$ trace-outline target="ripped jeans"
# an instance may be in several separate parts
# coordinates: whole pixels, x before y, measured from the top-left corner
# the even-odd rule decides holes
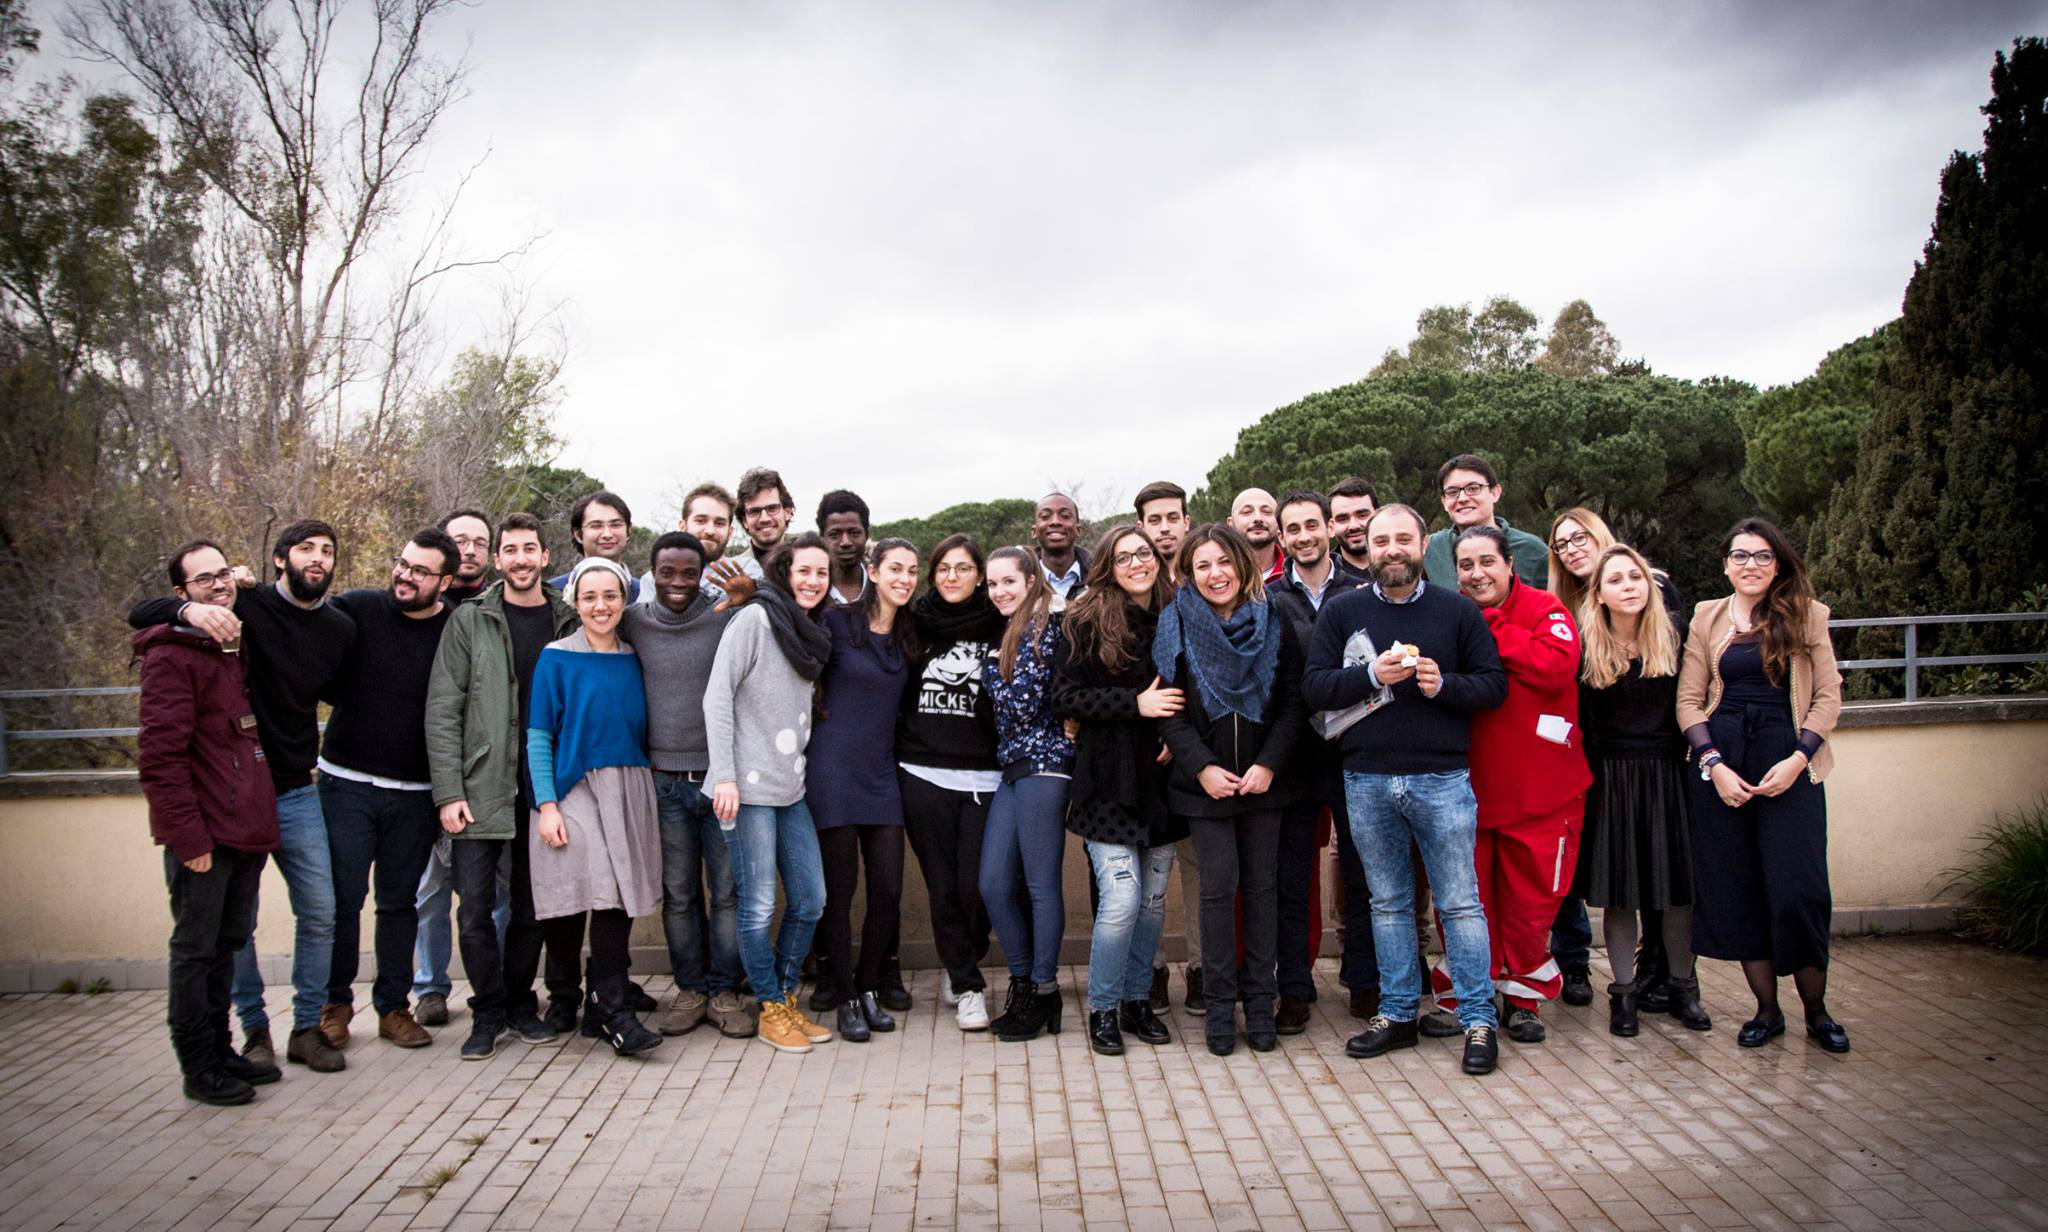
[[[1174,860],[1173,845],[1144,848],[1092,842],[1085,843],[1099,897],[1091,941],[1087,996],[1090,1011],[1116,1009],[1122,1001],[1147,999],[1151,985],[1153,960],[1163,928],[1165,898]]]

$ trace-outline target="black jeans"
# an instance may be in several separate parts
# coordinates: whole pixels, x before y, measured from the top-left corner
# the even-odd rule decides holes
[[[1241,895],[1245,1016],[1248,1030],[1272,1030],[1276,990],[1277,874],[1280,822],[1279,809],[1261,809],[1230,818],[1189,818],[1189,824],[1199,857],[1203,975],[1209,1029],[1219,1034],[1234,1031],[1234,1015],[1238,996],[1238,908]]]
[[[181,1070],[190,1077],[211,1069],[230,1048],[229,997],[234,957],[250,937],[255,925],[257,893],[266,855],[215,846],[209,872],[193,873],[168,850],[163,854],[173,922],[169,945],[167,1024]]]
[[[981,852],[991,794],[944,789],[904,771],[898,771],[908,840],[919,862],[929,897],[935,945],[956,993],[986,990],[979,966],[990,948],[991,924],[978,890]]]
[[[903,872],[904,828],[892,825],[846,825],[818,831],[828,897],[818,931],[818,952],[828,958],[835,1000],[843,1003],[879,986],[883,966],[898,932]],[[857,969],[851,920],[852,903],[863,866],[866,874],[866,894]]]
[[[409,1008],[417,924],[416,893],[441,827],[430,792],[389,789],[325,774],[320,779],[322,809],[327,825],[336,889],[336,924],[327,1000],[333,1004],[353,1004],[351,987],[360,965],[360,913],[371,892],[373,871],[375,904],[373,1006],[379,1015]]]
[[[458,943],[472,994],[468,1003],[475,1016],[488,1015],[501,1020],[515,1012],[533,1013],[538,1009],[533,984],[542,945],[542,932],[534,916],[526,843],[523,835],[514,840],[456,838],[452,845],[452,878],[457,900]],[[501,953],[493,918],[497,905],[497,867],[507,846],[511,846],[510,914]]]
[[[1380,983],[1376,944],[1371,923],[1370,891],[1361,859],[1352,838],[1340,765],[1317,770],[1318,792],[1332,811],[1342,890],[1341,917],[1343,925],[1343,943],[1339,975],[1340,983],[1350,992],[1378,991]]]
[[[1276,929],[1278,992],[1309,1002],[1317,998],[1310,957],[1313,929],[1320,928],[1321,920],[1310,920],[1311,889],[1320,873],[1315,833],[1324,801],[1312,795],[1284,808],[1280,813],[1277,858],[1277,925]]]

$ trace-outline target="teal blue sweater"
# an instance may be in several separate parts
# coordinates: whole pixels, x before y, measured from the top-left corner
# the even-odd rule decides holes
[[[536,804],[557,802],[592,770],[615,766],[649,766],[646,754],[647,708],[640,666],[631,649],[622,646],[619,653],[594,653],[579,633],[546,646],[538,661],[532,687],[528,740],[529,770]]]

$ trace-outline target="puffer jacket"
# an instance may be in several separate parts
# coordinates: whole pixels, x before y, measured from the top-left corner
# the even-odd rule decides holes
[[[209,636],[189,627],[158,625],[135,632],[132,641],[134,659],[140,663],[139,779],[149,806],[151,837],[183,862],[210,853],[215,846],[250,852],[274,851],[280,844],[275,791],[246,687],[240,653],[228,651]]]

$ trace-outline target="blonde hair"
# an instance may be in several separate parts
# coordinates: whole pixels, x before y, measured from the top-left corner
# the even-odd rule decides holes
[[[1575,507],[1561,513],[1554,519],[1546,545],[1548,564],[1548,589],[1572,610],[1577,610],[1585,600],[1590,588],[1564,566],[1554,545],[1560,524],[1568,520],[1576,523],[1592,536],[1595,553],[1602,552],[1616,544],[1616,538],[1607,524],[1598,514],[1585,507]],[[1597,566],[1593,577],[1597,580]]]
[[[1675,676],[1679,662],[1679,639],[1671,613],[1667,609],[1657,575],[1642,555],[1627,544],[1613,544],[1598,554],[1592,574],[1593,583],[1576,606],[1584,647],[1580,678],[1593,689],[1609,688],[1627,674],[1632,658],[1641,657],[1644,678]],[[1648,596],[1637,629],[1637,654],[1633,657],[1613,627],[1610,609],[1599,601],[1599,583],[1609,562],[1625,558],[1642,571]],[[1553,553],[1553,573],[1557,568]]]

